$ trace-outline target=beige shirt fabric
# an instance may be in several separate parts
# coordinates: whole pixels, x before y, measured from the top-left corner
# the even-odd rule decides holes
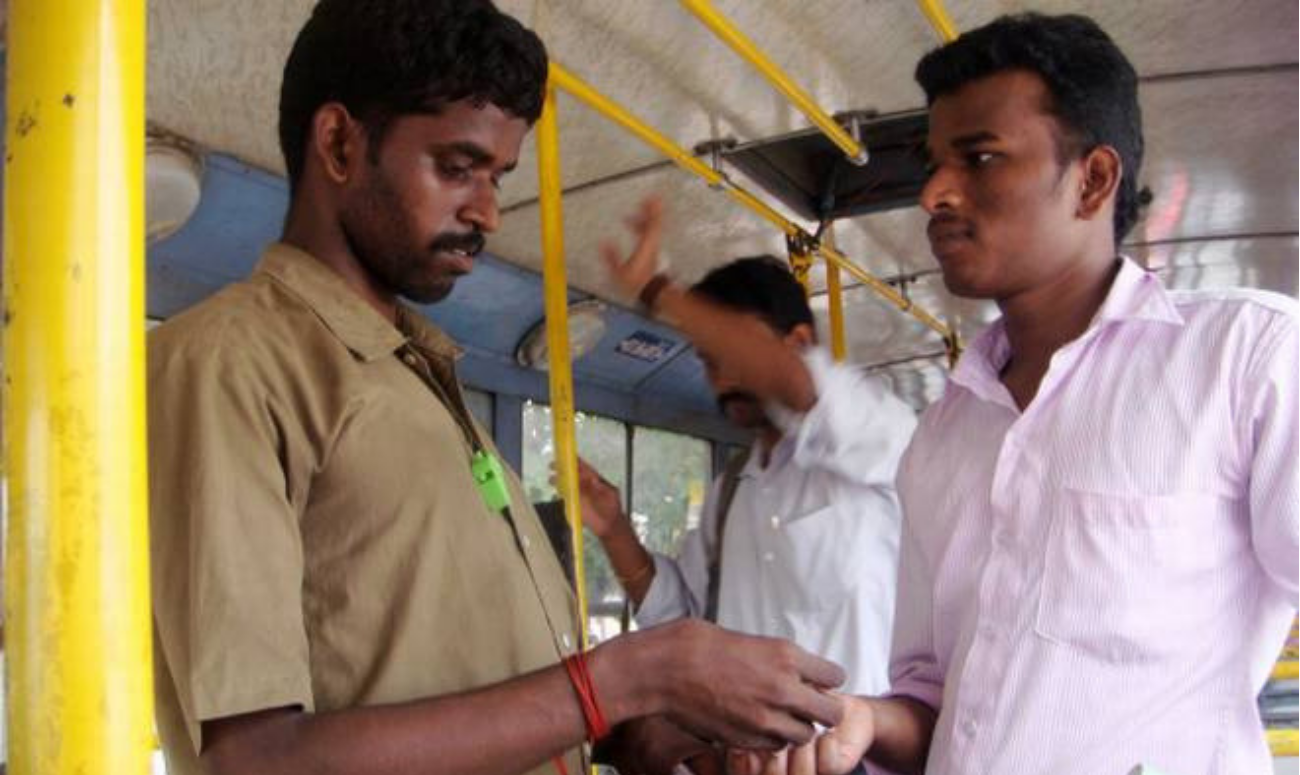
[[[490,441],[466,411],[454,373],[455,345],[419,314],[403,307],[396,328],[358,296],[327,266],[291,246],[269,246],[254,274],[151,331],[148,364],[152,572],[159,730],[173,775],[198,775],[201,721],[289,705],[317,712],[430,697],[489,685],[557,662],[577,645],[575,601],[548,539],[513,473],[508,476],[519,541],[505,518],[487,509],[470,474],[471,432],[490,448]],[[582,771],[580,751],[567,755],[569,773]],[[550,763],[535,772],[555,774]]]

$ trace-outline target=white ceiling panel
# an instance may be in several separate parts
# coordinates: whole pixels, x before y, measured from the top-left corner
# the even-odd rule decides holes
[[[1181,287],[1229,280],[1296,293],[1297,165],[1296,3],[1291,0],[1053,0],[1034,3],[974,0],[948,4],[958,26],[966,30],[1005,12],[1032,9],[1090,14],[1112,33],[1146,79],[1142,88],[1148,152],[1141,180],[1157,197],[1133,237],[1139,257],[1170,265],[1170,281]],[[660,0],[503,0],[501,6],[540,32],[554,58],[683,147],[721,136],[751,142],[808,126],[807,120],[780,99],[757,74],[675,2]],[[292,39],[308,13],[313,0],[149,0],[149,119],[207,147],[274,171],[282,170],[275,131],[280,71]],[[668,200],[672,222],[664,251],[676,274],[688,282],[729,258],[762,252],[785,253],[777,230],[685,173],[669,167],[642,174],[627,173],[661,161],[658,154],[565,94],[559,104],[563,185],[582,188],[564,197],[570,284],[598,295],[610,294],[596,254],[601,239],[622,234],[621,220],[650,192]],[[910,76],[918,58],[938,41],[914,3],[903,0],[717,0],[716,6],[828,111],[871,108],[886,112],[920,107],[923,98]],[[915,208],[837,223],[838,243],[848,256],[882,277],[934,271],[924,235],[925,215]],[[876,362],[933,351],[934,336],[862,289],[846,294],[850,347],[855,360]],[[531,137],[523,147],[520,168],[505,184],[501,201],[508,211],[502,231],[490,239],[491,250],[525,267],[540,268],[534,146]],[[950,298],[932,273],[908,286],[913,298],[971,335],[992,317],[992,307]],[[1173,79],[1169,75],[1263,67],[1268,71]],[[814,271],[813,286],[825,287],[821,268]]]
[[[1297,231],[1297,71],[1148,83],[1141,87],[1147,154],[1141,179],[1156,195],[1143,223],[1130,238],[1139,242],[1218,235]]]

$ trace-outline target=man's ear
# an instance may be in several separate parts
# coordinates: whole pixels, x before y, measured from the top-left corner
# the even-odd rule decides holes
[[[784,335],[783,340],[788,344],[793,344],[801,348],[806,348],[815,345],[817,340],[815,331],[813,327],[806,323],[799,323],[792,328],[788,333]]]
[[[1081,219],[1090,220],[1102,213],[1107,202],[1114,199],[1123,175],[1122,162],[1116,150],[1109,145],[1100,145],[1089,151],[1082,160],[1082,174],[1079,204],[1076,213]]]
[[[361,160],[366,152],[366,138],[363,128],[350,114],[346,107],[337,102],[328,102],[318,108],[313,116],[309,153],[316,158],[326,179],[337,185],[345,184],[352,174],[357,161]]]

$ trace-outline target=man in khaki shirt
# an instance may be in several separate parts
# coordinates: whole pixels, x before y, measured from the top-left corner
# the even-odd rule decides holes
[[[571,773],[584,766],[579,747],[594,725],[561,661],[578,648],[574,601],[546,537],[512,473],[506,472],[509,508],[488,507],[471,474],[471,457],[494,452],[466,410],[454,372],[454,344],[397,298],[430,304],[446,296],[498,222],[495,186],[515,164],[521,142],[540,110],[547,58],[538,38],[484,0],[323,0],[299,35],[285,68],[279,131],[292,195],[282,241],[268,249],[253,276],[166,323],[151,335],[149,362],[152,538],[160,731],[173,773]],[[840,703],[819,690],[842,681],[840,669],[780,641],[750,638],[689,621],[616,639],[587,654],[591,685],[610,725],[645,716],[727,744],[767,747],[810,739],[813,721],[834,724]]]

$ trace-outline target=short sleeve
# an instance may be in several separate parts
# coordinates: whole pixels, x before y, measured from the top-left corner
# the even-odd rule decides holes
[[[274,365],[260,364],[218,331],[173,330],[165,325],[151,334],[149,354],[149,436],[151,551],[155,628],[165,665],[196,751],[201,750],[201,721],[291,705],[313,710],[307,639],[302,609],[303,551],[297,512],[289,500],[286,470],[296,445],[271,387]]]

